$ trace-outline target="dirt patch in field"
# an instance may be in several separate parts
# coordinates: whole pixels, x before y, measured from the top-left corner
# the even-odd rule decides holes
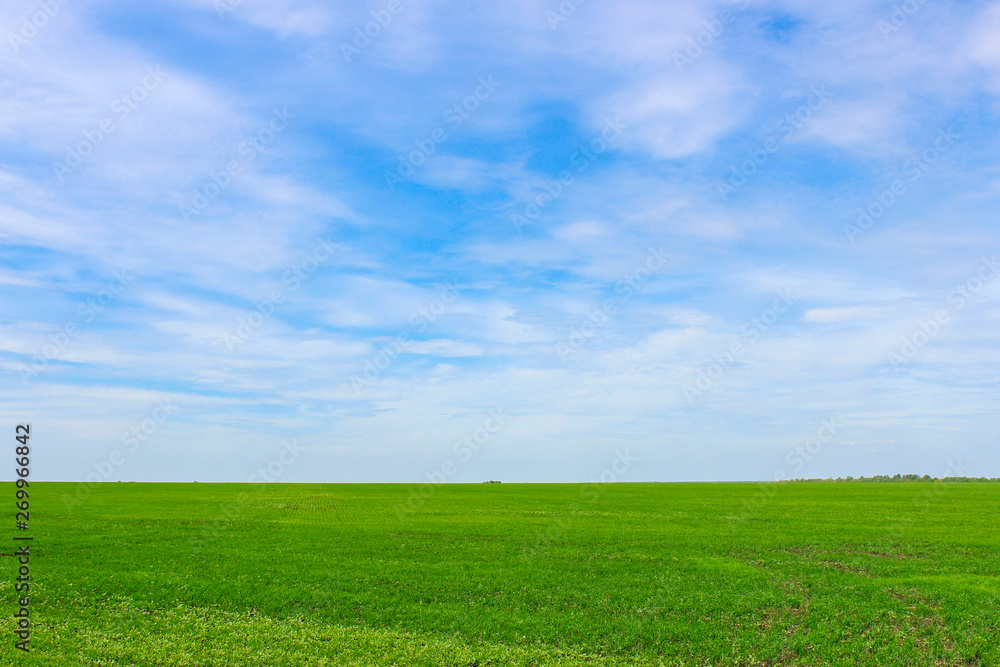
[[[812,599],[809,589],[795,578],[775,582],[787,596],[797,600],[789,605],[789,617],[782,632],[786,638],[778,664],[783,665],[797,660],[799,656],[795,648],[790,645],[789,641],[798,635],[805,636],[809,635],[809,627],[802,623],[808,614]]]
[[[939,638],[941,647],[947,655],[943,657],[938,657],[935,664],[945,667],[961,667],[978,666],[982,663],[975,659],[962,659],[956,656],[956,646],[949,630],[939,612],[941,604],[923,596],[915,588],[902,591],[891,591],[890,595],[904,604],[907,612],[893,624],[903,637],[912,639],[917,649],[926,656],[932,652],[931,643],[926,636],[928,631]]]
[[[856,567],[852,567],[838,561],[830,561],[824,560],[817,563],[826,567],[830,567],[837,570],[865,576],[870,575],[867,569]]]
[[[790,547],[779,551],[783,553],[789,553],[797,556],[818,566],[832,568],[841,571],[863,576],[869,576],[868,570],[859,566],[853,566],[834,559],[829,557],[849,555],[859,552],[844,551],[838,552],[810,547]]]
[[[921,558],[920,556],[900,553],[889,553],[866,550],[859,550],[851,552],[852,553],[873,557],[903,561],[904,560],[909,560]]]
[[[877,558],[897,560],[909,560],[923,558],[918,555],[899,553],[898,552],[892,553],[861,548],[848,548],[837,550],[832,550],[809,546],[792,546],[777,550],[783,553],[791,553],[806,557],[813,557],[817,555],[828,555],[837,556],[860,555]]]

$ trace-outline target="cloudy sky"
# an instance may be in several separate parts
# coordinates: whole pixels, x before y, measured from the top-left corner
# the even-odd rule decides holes
[[[14,0],[0,9],[0,354],[4,423],[32,422],[35,479],[378,481],[750,480],[901,473],[998,475],[1000,287],[1000,3],[980,2],[579,2],[438,3],[397,0],[340,3],[305,0],[179,0],[157,3]]]

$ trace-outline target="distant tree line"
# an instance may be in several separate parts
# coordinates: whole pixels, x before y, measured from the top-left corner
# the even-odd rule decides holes
[[[931,482],[936,481],[959,482],[1000,482],[1000,478],[974,477],[967,477],[963,476],[935,478],[928,475],[902,474],[898,473],[892,476],[882,475],[855,477],[851,476],[834,478],[799,478],[787,480],[793,482]]]

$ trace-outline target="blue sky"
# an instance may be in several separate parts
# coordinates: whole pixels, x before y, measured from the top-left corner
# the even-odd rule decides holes
[[[278,481],[524,481],[765,479],[904,473],[998,475],[1000,278],[1000,2],[567,2],[454,3],[180,0],[158,3],[6,2],[0,16],[0,190],[0,356],[5,423],[33,423],[35,479],[246,480],[263,470]]]

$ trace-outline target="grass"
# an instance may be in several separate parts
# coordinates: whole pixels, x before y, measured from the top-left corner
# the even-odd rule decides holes
[[[15,654],[13,633],[4,632],[0,664],[49,665],[796,665],[1000,665],[1000,577],[1000,483],[909,483],[508,485],[251,485],[106,483],[95,485],[76,502],[77,484],[32,483],[32,654]],[[0,580],[0,610],[9,629],[14,610],[13,559],[5,557]]]

